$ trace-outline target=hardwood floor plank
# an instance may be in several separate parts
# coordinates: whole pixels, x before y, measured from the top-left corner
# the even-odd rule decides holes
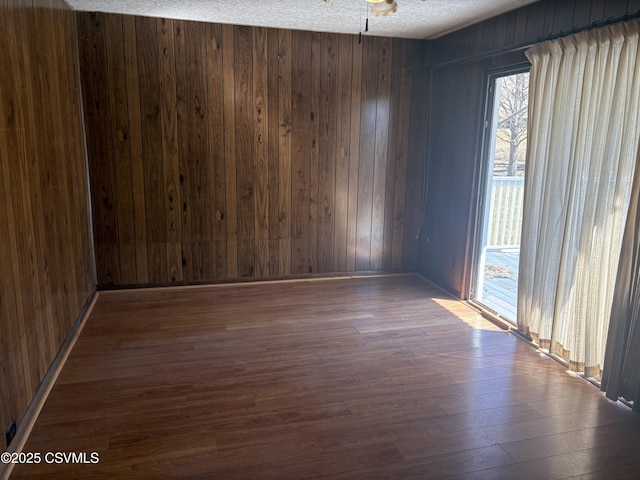
[[[640,437],[640,432],[637,421],[623,425],[613,424],[604,425],[597,427],[583,429],[513,442],[501,444],[502,448],[513,457],[516,461],[521,462],[568,453],[576,452],[590,448],[605,448],[614,442],[618,436],[623,435],[627,441],[637,442]]]
[[[637,456],[637,446],[624,445],[617,446],[606,449],[596,448],[519,463],[504,466],[472,471],[459,475],[447,477],[447,480],[458,480],[471,479],[478,480],[502,478],[516,478],[526,480],[531,480],[543,478],[551,480],[591,473],[603,469],[603,465],[614,465],[618,466],[635,463]]]
[[[610,408],[610,402],[597,391],[595,391],[569,398],[563,397],[547,400],[533,401],[528,404],[545,416],[549,416],[565,414],[573,412],[587,410],[595,408]]]
[[[497,445],[437,456],[402,462],[389,462],[380,468],[370,467],[363,471],[347,471],[339,475],[325,476],[316,478],[346,479],[367,478],[384,479],[382,478],[414,479],[419,480],[443,478],[443,475],[457,474],[463,472],[474,472],[480,469],[513,464],[513,460]],[[503,477],[507,478],[519,478],[517,477]]]
[[[637,478],[640,467],[640,463],[633,463],[621,466],[580,475],[572,476],[562,480],[570,478],[574,480],[608,480],[612,479],[621,480],[634,480]]]

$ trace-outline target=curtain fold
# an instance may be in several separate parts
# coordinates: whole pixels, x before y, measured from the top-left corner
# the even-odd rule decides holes
[[[640,412],[640,167],[635,173],[628,217],[623,240],[610,320],[601,386],[607,397],[615,401],[620,397],[633,402],[633,409]],[[636,161],[640,163],[640,151]]]
[[[601,376],[612,301],[640,134],[640,55],[638,49],[639,20],[632,20],[535,45],[525,53],[531,62],[529,106],[529,124],[518,298],[518,328],[541,346],[569,362],[571,369],[593,377]]]

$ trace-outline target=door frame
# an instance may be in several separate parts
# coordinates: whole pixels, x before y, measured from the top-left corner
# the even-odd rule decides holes
[[[470,276],[469,281],[468,301],[482,305],[482,308],[499,317],[500,315],[479,302],[475,302],[476,293],[478,288],[478,266],[483,254],[482,241],[486,227],[484,220],[488,214],[487,189],[489,181],[489,172],[493,170],[493,150],[495,146],[494,123],[497,123],[495,100],[495,81],[499,78],[530,71],[532,65],[528,62],[522,63],[488,71],[484,77],[485,90],[481,129],[481,146],[479,163],[475,180],[476,184],[475,193],[475,212],[473,218],[473,225],[471,255],[471,267],[468,271]]]

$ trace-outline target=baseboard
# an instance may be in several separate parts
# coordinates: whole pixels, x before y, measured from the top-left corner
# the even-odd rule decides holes
[[[38,388],[18,427],[16,434],[13,440],[7,450],[10,453],[18,453],[22,451],[41,411],[47,398],[80,334],[98,298],[98,292],[94,292],[87,300],[80,314],[74,323]],[[0,463],[0,480],[7,480],[12,472],[14,465],[8,464]]]
[[[396,269],[390,269],[388,270],[356,271],[354,272],[336,272],[294,275],[267,277],[250,277],[216,280],[181,283],[132,284],[118,285],[98,285],[98,289],[101,294],[107,294],[112,291],[119,292],[127,290],[134,290],[138,291],[150,290],[157,291],[161,289],[169,290],[205,288],[216,286],[224,286],[222,287],[245,285],[297,282],[304,281],[315,281],[356,278],[362,278],[398,276],[414,274],[412,272]]]

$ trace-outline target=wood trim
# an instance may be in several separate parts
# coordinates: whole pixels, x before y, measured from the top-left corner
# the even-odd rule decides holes
[[[152,284],[114,285],[101,286],[98,291],[105,293],[114,291],[165,288],[189,288],[222,285],[250,284],[255,283],[285,282],[298,281],[311,281],[335,278],[347,278],[412,275],[414,273],[399,269],[389,269],[385,270],[372,270],[353,272],[335,272],[308,274],[297,274],[273,276],[258,278],[239,278],[192,282],[185,284],[173,284],[168,282]]]
[[[465,302],[472,308],[482,314],[483,317],[489,320],[501,328],[505,330],[514,331],[518,329],[513,327],[515,326],[503,318],[496,312],[488,308],[482,304],[478,303],[471,299]]]
[[[310,276],[292,276],[276,278],[266,278],[261,280],[249,279],[239,279],[233,282],[226,281],[215,283],[209,283],[186,285],[175,285],[155,286],[151,287],[145,286],[137,286],[129,288],[115,288],[107,290],[102,290],[98,293],[103,296],[116,295],[123,292],[156,291],[188,291],[193,289],[234,287],[241,286],[245,286],[249,287],[262,284],[293,283],[318,282],[324,281],[365,278],[390,277],[409,277],[417,274],[414,272],[386,272],[373,271],[369,272],[359,272],[356,274],[349,273],[341,274],[318,274]],[[430,283],[434,283],[424,277],[420,277]],[[452,298],[456,298],[447,292]],[[435,284],[432,285],[441,288]]]

